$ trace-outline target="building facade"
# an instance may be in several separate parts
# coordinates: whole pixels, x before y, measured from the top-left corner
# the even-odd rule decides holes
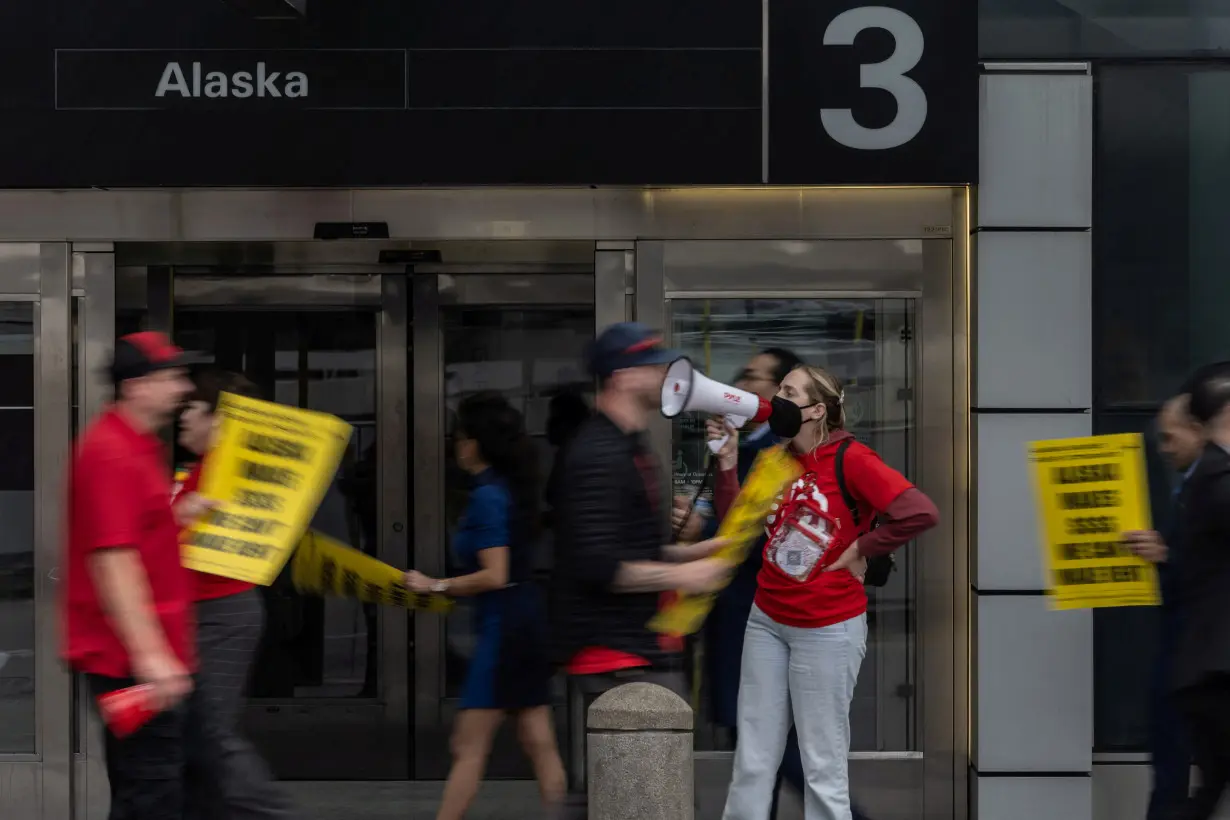
[[[1075,60],[1088,64],[1093,91],[1089,119],[1093,137],[1091,198],[1086,222],[1063,223],[1070,228],[1091,225],[1091,299],[1080,309],[1078,330],[1088,342],[1092,367],[1075,391],[1064,357],[1039,358],[1029,373],[1048,400],[1024,403],[1037,409],[1063,410],[1038,421],[1047,434],[1146,432],[1161,404],[1197,365],[1226,358],[1230,348],[1218,317],[1225,304],[1222,270],[1226,252],[1217,214],[1225,199],[1219,181],[1226,172],[1226,100],[1220,90],[1229,66],[1224,60],[1230,23],[1226,10],[1213,3],[1172,4],[1148,2],[1116,7],[1082,2],[1013,2],[985,0],[980,5],[980,54],[984,60],[1041,62]],[[1089,743],[1062,734],[1051,737],[1076,752],[1090,746],[1093,753],[1047,771],[1079,778],[1088,772],[1093,816],[1100,818],[1143,817],[1149,789],[1149,692],[1158,622],[1147,609],[1096,610],[1084,621],[1080,647],[1072,646],[1065,664],[1053,668],[1070,670],[1070,677],[1034,706],[1040,712],[1070,709],[1072,692],[1093,692]],[[1073,800],[1083,787],[1068,783]]]
[[[1147,74],[1158,106],[1176,105],[1173,84],[1216,84],[1215,73],[1101,63],[1085,16],[903,0],[831,3],[821,12],[797,0],[487,7],[478,15],[435,0],[368,2],[362,15],[342,1],[131,3],[121,12],[63,1],[0,10],[0,103],[13,127],[0,130],[0,364],[4,369],[4,539],[0,559],[0,816],[93,820],[106,811],[99,728],[56,655],[62,467],[74,433],[107,398],[97,374],[117,334],[151,326],[252,375],[274,399],[342,415],[357,432],[317,525],[392,564],[435,572],[447,567],[449,530],[462,496],[449,462],[450,409],[467,390],[496,388],[515,399],[540,435],[553,390],[585,389],[580,352],[598,327],[630,317],[656,325],[720,379],[758,347],[785,345],[847,379],[855,431],[937,500],[944,524],[907,550],[900,573],[872,598],[872,640],[854,705],[853,790],[874,818],[1122,818],[1141,813],[1143,694],[1122,678],[1148,667],[1138,648],[1115,638],[1150,614],[1048,610],[1023,456],[1026,440],[1133,428],[1196,355],[1168,336],[1103,330],[1170,293],[1186,218],[1159,198],[1128,210],[1133,189],[1110,190],[1118,216],[1100,216],[1108,169],[1135,166],[1154,184],[1178,185],[1167,161],[1117,127],[1131,107],[1107,108],[1115,81],[1125,102]],[[248,729],[284,779],[338,782],[438,780],[467,647],[465,609],[446,620],[301,597],[275,585],[267,594],[271,625],[253,683]],[[1203,142],[1165,132],[1190,157],[1189,210],[1213,216],[1217,116],[1201,108]],[[695,428],[661,422],[653,437],[680,493],[694,488],[702,470]],[[702,719],[697,734],[697,779],[724,791],[730,743]],[[1115,257],[1151,299],[1108,296],[1102,259]],[[528,778],[512,744],[495,752],[492,778]],[[1219,252],[1212,232],[1183,251],[1207,271]],[[1138,355],[1157,369],[1142,384],[1107,374],[1131,371]],[[557,714],[564,747],[579,736],[560,698]],[[1184,311],[1210,311],[1209,289],[1193,289]],[[1167,242],[1148,243],[1141,212]],[[707,685],[698,675],[694,698],[703,715]],[[549,542],[540,573],[550,579]]]

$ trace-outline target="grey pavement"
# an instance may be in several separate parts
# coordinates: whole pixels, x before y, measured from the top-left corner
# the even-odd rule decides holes
[[[433,820],[444,784],[436,782],[285,782],[284,787],[288,789],[302,811],[302,820]],[[542,814],[535,783],[526,781],[488,781],[483,784],[477,799],[466,820],[537,820]],[[700,811],[696,820],[720,820],[726,785],[722,783],[720,792],[706,789],[699,783]],[[792,794],[783,799],[783,808],[779,820],[802,820],[801,804]]]

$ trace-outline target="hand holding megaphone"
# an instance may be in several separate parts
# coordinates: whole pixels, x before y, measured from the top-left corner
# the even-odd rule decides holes
[[[661,413],[667,418],[674,418],[685,412],[697,411],[726,417],[729,422],[739,421],[736,428],[749,420],[759,423],[767,421],[773,433],[782,438],[792,438],[797,435],[802,425],[801,411],[798,406],[780,397],[767,400],[747,391],[713,380],[695,370],[688,357],[680,357],[669,366],[661,391]],[[721,448],[720,442],[714,452]]]
[[[730,417],[726,416],[710,417],[706,422],[707,445],[713,454],[719,457],[725,469],[731,465],[726,460],[737,460],[737,443],[731,440],[737,438],[737,429]],[[734,421],[743,421],[736,416]]]

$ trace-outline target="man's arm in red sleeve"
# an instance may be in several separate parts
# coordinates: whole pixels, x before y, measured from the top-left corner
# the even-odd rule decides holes
[[[714,502],[717,516],[720,520],[725,518],[739,493],[740,489],[737,466],[727,470],[719,468],[715,472],[714,495]]]

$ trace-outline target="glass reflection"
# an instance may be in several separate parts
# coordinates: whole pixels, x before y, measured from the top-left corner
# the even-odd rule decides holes
[[[5,537],[0,540],[0,753],[31,753],[35,752],[34,547],[34,303],[0,303],[0,521],[4,521]]]
[[[1218,0],[1194,0],[1178,3],[1165,0],[1135,0],[1131,2],[1099,2],[1095,0],[980,0],[978,6],[979,52],[981,57],[1038,59],[1060,57],[1083,59],[1116,56],[1202,56],[1230,47],[1230,8]]]
[[[578,412],[577,402],[592,404],[592,382],[585,374],[582,353],[593,337],[594,319],[592,308],[555,307],[536,309],[500,307],[453,307],[442,312],[446,432],[444,453],[446,530],[445,576],[462,573],[451,546],[458,520],[467,505],[469,481],[453,460],[453,435],[456,407],[465,396],[491,389],[504,395],[525,417],[528,432],[536,444],[542,483],[544,523],[535,555],[535,579],[549,590],[553,555],[553,538],[550,523],[551,489],[555,463]],[[455,609],[445,621],[444,697],[450,701],[458,697],[473,646],[472,599],[460,598]],[[488,777],[529,777],[527,762],[510,737],[498,736],[488,768]],[[557,730],[562,730],[563,687],[556,686]]]
[[[271,401],[337,415],[355,428],[340,467],[310,526],[370,554],[376,554],[376,330],[374,314],[355,311],[337,312],[250,311],[246,312],[195,311],[176,314],[176,339],[183,347],[212,355],[216,366],[245,373]],[[264,592],[268,623],[251,684],[251,696],[256,699],[371,698],[378,696],[377,607],[346,599],[300,596],[293,588],[288,567]]]

